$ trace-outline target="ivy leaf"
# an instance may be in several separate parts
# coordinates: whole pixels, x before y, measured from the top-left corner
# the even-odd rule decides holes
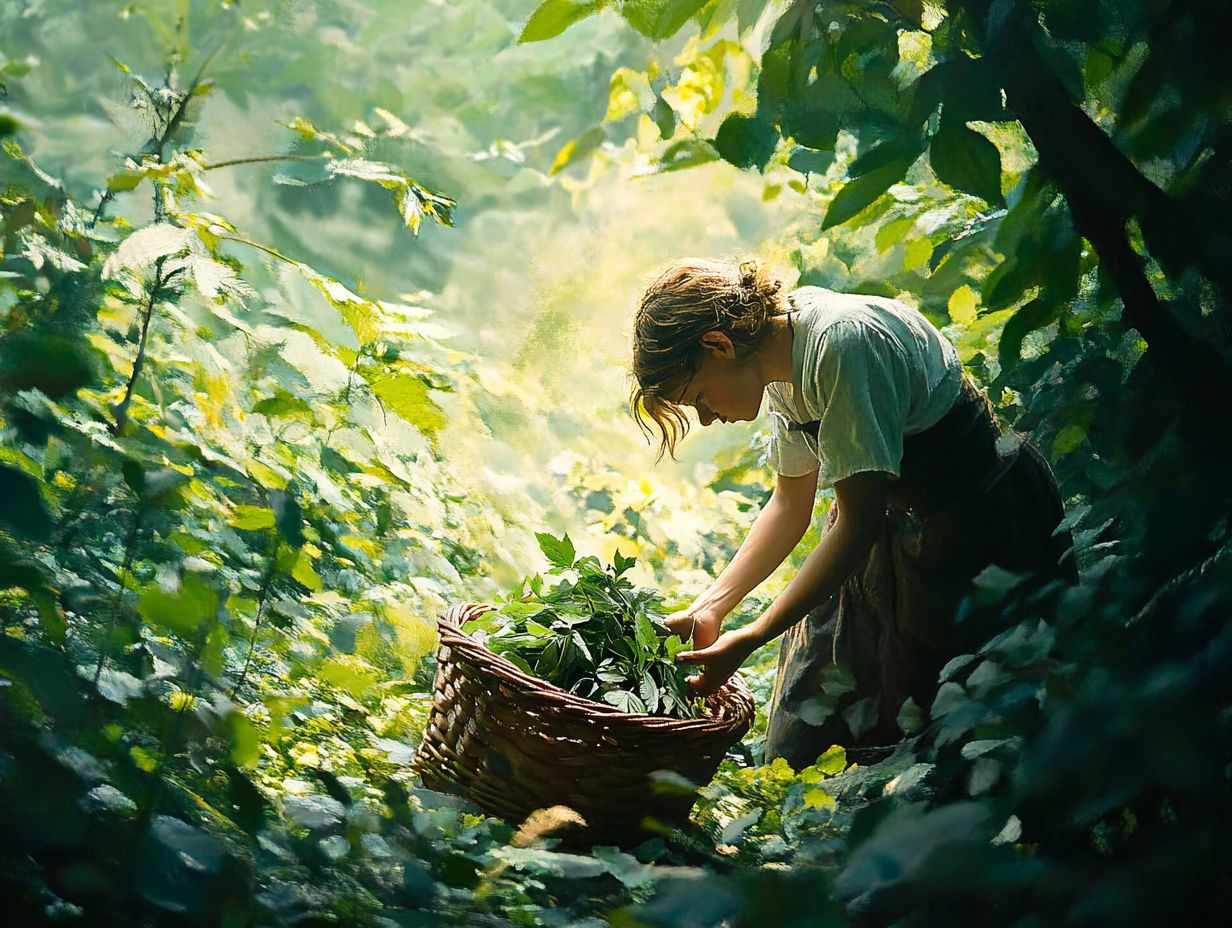
[[[564,569],[572,568],[576,558],[576,552],[573,544],[567,533],[559,539],[547,533],[536,533],[536,538],[544,555],[555,568]]]
[[[545,0],[532,14],[518,38],[518,43],[525,43],[545,40],[560,34],[567,28],[607,6],[606,0],[591,0],[591,2],[579,2],[579,0]]]
[[[950,186],[979,197],[993,206],[1005,205],[1000,186],[1001,174],[1000,153],[993,143],[961,122],[944,119],[944,112],[940,129],[933,138],[929,152],[929,158],[934,172],[940,180]]]

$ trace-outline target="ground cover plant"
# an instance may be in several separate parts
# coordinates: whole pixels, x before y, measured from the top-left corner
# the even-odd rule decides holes
[[[152,926],[682,926],[1223,924],[1232,899],[1232,621],[1228,404],[1232,251],[1222,218],[1232,206],[1228,8],[1179,0],[890,2],[278,0],[46,0],[0,5],[0,897],[13,924]],[[661,784],[699,792],[691,824],[632,849],[566,853],[553,843],[561,809],[510,824],[420,785],[409,769],[431,699],[435,618],[453,602],[500,602],[543,559],[563,582],[507,598],[514,637],[530,629],[514,602],[551,610],[582,586],[605,600],[650,588],[687,603],[728,560],[772,486],[760,433],[742,426],[690,435],[680,463],[655,468],[626,412],[624,320],[639,284],[669,256],[758,253],[788,281],[908,299],[942,328],[1005,419],[1050,457],[1061,484],[1083,582],[1067,590],[994,569],[974,583],[961,614],[983,613],[1001,632],[945,668],[935,704],[901,708],[902,742],[876,764],[834,747],[800,770],[763,757],[764,713],[709,785]],[[763,714],[775,680],[773,643],[743,669]],[[589,665],[567,621],[538,622],[574,672]],[[593,696],[648,703],[638,674],[605,695],[596,659]],[[656,637],[656,696],[666,709],[668,638]],[[780,573],[730,621],[750,620],[785,581]],[[815,544],[830,498],[825,497],[788,570]]]
[[[653,589],[637,588],[623,576],[636,560],[616,553],[614,563],[605,567],[596,556],[578,556],[569,535],[558,538],[539,532],[539,545],[551,565],[549,574],[570,574],[546,589],[540,574],[523,579],[496,610],[469,621],[462,628],[524,671],[574,693],[613,705],[625,712],[658,714],[682,718],[697,717],[701,701],[690,695],[687,666],[676,663],[676,655],[690,647],[663,624],[662,596]]]

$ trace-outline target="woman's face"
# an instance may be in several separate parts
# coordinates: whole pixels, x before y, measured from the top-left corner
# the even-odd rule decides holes
[[[729,338],[721,332],[710,332],[702,337],[703,353],[696,374],[683,388],[679,397],[680,404],[693,407],[696,411],[701,425],[706,426],[715,420],[726,422],[755,419],[760,411],[764,391],[764,387],[753,365],[737,361],[734,348]]]

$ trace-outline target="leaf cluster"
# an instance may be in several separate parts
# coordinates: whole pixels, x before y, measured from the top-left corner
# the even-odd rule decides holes
[[[578,557],[570,538],[537,533],[541,549],[552,565],[548,573],[571,575],[545,589],[541,575],[524,578],[497,609],[467,623],[466,630],[474,630],[491,651],[503,655],[522,670],[576,694],[613,705],[625,712],[669,715],[680,719],[699,716],[702,701],[690,697],[686,671],[674,658],[689,646],[663,624],[661,596],[654,590],[635,587],[624,575],[637,560],[616,552],[613,564],[605,567],[596,556]]]

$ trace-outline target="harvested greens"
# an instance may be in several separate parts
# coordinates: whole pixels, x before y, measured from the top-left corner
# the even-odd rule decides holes
[[[676,655],[690,646],[668,630],[663,621],[662,598],[655,590],[634,587],[623,575],[636,561],[617,552],[613,564],[605,568],[595,556],[578,557],[570,538],[537,533],[540,547],[552,565],[548,574],[570,574],[548,590],[539,574],[523,579],[496,609],[466,623],[463,629],[526,672],[576,694],[613,705],[625,712],[692,718],[699,716],[704,701],[693,696],[686,681],[692,668],[674,663]]]

